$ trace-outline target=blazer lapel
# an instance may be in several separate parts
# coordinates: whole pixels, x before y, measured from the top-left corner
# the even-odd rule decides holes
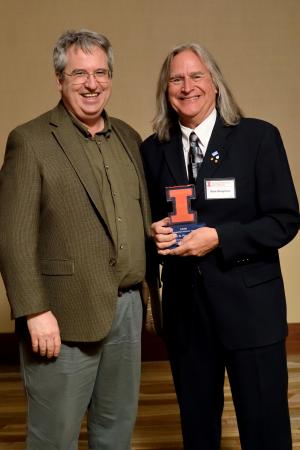
[[[111,118],[112,127],[114,131],[118,137],[134,166],[139,179],[140,191],[141,198],[140,201],[141,205],[144,224],[145,233],[149,238],[151,235],[150,229],[151,219],[151,214],[148,197],[146,184],[144,175],[144,171],[142,163],[140,157],[138,159],[137,158],[133,150],[134,146],[137,150],[139,156],[140,156],[139,147],[138,142],[127,135],[123,130],[122,126],[116,122]]]
[[[93,172],[80,141],[74,132],[74,127],[70,118],[63,105],[61,103],[52,111],[50,123],[52,127],[52,131],[59,145],[66,155],[81,182],[88,194],[92,202],[100,214],[110,231],[105,209],[101,196],[99,193],[99,188]]]
[[[135,167],[138,173],[139,173],[140,168],[134,154],[134,152],[132,152],[130,143],[128,139],[122,132],[122,128],[121,125],[117,126],[112,117],[111,120],[112,127],[118,138],[121,142],[128,155]],[[132,145],[138,145],[135,141]]]
[[[181,133],[177,129],[174,134],[171,135],[171,139],[163,144],[166,162],[169,168],[170,172],[174,179],[174,185],[184,185],[189,183],[187,175],[182,143]]]
[[[228,148],[228,144],[227,137],[232,132],[232,127],[224,125],[221,120],[219,116],[218,116],[206,151],[204,159],[198,174],[196,184],[202,183],[203,178],[207,178],[212,177],[215,173],[221,166],[227,153]]]
[[[196,182],[196,186],[199,182],[202,185],[203,178],[211,177],[218,169],[221,165],[226,155],[228,146],[227,139],[233,128],[229,126],[225,126],[218,115],[216,122],[208,145],[204,160],[199,171]],[[177,185],[188,184],[188,180],[184,158],[181,134],[180,130],[176,129],[172,135],[170,141],[163,143],[166,162],[174,179],[174,184]]]

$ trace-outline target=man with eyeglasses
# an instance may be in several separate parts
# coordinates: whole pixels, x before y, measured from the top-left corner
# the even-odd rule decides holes
[[[82,418],[87,410],[89,449],[129,450],[132,431],[136,417],[140,377],[140,345],[142,314],[140,286],[145,274],[145,247],[149,226],[149,210],[139,151],[140,137],[130,126],[120,120],[110,117],[105,110],[112,88],[113,58],[111,45],[106,37],[91,31],[67,31],[59,39],[54,49],[53,59],[61,101],[54,109],[12,131],[8,139],[5,159],[0,178],[0,237],[1,269],[20,341],[21,368],[28,401],[28,425],[27,450],[76,450]]]
[[[154,133],[141,146],[153,218],[152,231],[162,266],[162,301],[164,333],[180,408],[184,450],[221,450],[221,419],[224,401],[224,377],[226,368],[230,383],[239,429],[242,450],[292,450],[287,392],[288,382],[285,343],[287,333],[286,304],[278,253],[278,249],[293,239],[299,229],[299,207],[286,155],[279,132],[273,125],[260,120],[244,118],[213,57],[199,44],[188,43],[173,48],[165,59],[159,77],[157,93],[157,111],[154,120]],[[170,220],[177,212],[169,208],[165,188],[194,184],[196,194],[186,202],[197,217],[198,227],[177,242],[175,230]]]

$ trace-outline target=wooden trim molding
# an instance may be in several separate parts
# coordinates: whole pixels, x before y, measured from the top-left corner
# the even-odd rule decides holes
[[[19,364],[19,356],[18,339],[15,333],[0,333],[0,364]]]
[[[160,337],[143,330],[142,339],[142,361],[159,361],[167,359],[167,354],[164,342]],[[18,339],[14,333],[0,333],[0,364],[18,364],[19,360]],[[290,354],[300,354],[300,323],[291,323],[289,326],[289,334],[287,340],[287,352]]]
[[[288,326],[289,332],[288,337],[286,343],[287,349],[287,353],[290,354],[299,354],[300,352],[300,323],[290,323]]]

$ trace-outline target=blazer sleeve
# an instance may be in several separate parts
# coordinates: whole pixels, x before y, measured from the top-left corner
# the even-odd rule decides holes
[[[246,223],[235,221],[225,223],[216,227],[219,237],[221,250],[226,263],[235,262],[239,258],[247,262],[248,258],[255,257],[278,249],[286,244],[297,234],[299,227],[299,207],[285,150],[278,130],[272,126],[267,126],[256,155],[255,174],[255,191],[257,207],[257,215],[250,221]]]
[[[33,150],[21,131],[13,130],[8,139],[4,163],[0,175],[0,266],[4,282],[14,318],[38,312],[48,310],[49,306],[43,289],[38,257],[38,244],[39,222],[41,203],[41,177],[38,164]]]

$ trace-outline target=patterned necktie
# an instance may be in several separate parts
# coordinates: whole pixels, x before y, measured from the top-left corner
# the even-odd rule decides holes
[[[195,183],[197,177],[198,171],[203,161],[203,156],[204,158],[202,151],[200,147],[200,141],[195,132],[192,132],[189,137],[190,143],[190,147],[188,157],[188,164],[189,182],[193,184],[194,183]]]

